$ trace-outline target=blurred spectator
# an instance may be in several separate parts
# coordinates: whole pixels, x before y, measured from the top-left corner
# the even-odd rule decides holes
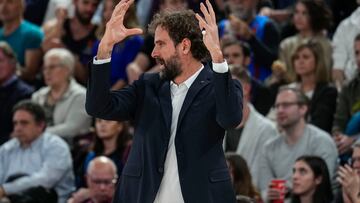
[[[33,92],[33,89],[16,76],[15,71],[16,73],[17,60],[15,54],[9,45],[5,41],[0,41],[0,107],[0,121],[1,125],[0,130],[0,145],[8,140],[13,129],[12,118],[12,110],[14,105],[19,101],[30,97]]]
[[[342,166],[339,168],[337,181],[341,184],[342,188],[341,193],[337,196],[336,203],[356,203],[360,202],[360,147],[360,142],[358,142],[354,144],[352,156],[350,162],[350,166],[348,165]]]
[[[272,97],[274,101],[279,88],[280,87],[284,85],[289,84],[291,80],[290,79],[287,73],[287,68],[284,62],[280,61],[281,60],[278,60],[274,61],[271,67],[272,71],[272,74],[266,79],[265,84],[270,90],[271,94],[271,99]]]
[[[222,50],[224,57],[227,61],[229,65],[237,66],[241,69],[248,70],[248,65],[250,64],[251,56],[250,48],[248,44],[235,39],[227,39],[222,41]],[[251,84],[249,102],[254,105],[255,109],[263,115],[267,114],[273,104],[273,100],[271,96],[270,89],[265,86],[259,81],[250,76]]]
[[[314,156],[302,156],[296,159],[293,169],[292,182],[293,180],[291,203],[330,203],[334,199],[329,172],[326,162],[320,157]]]
[[[295,50],[291,61],[294,68],[296,79],[296,81],[288,86],[300,89],[308,98],[310,100],[308,114],[308,122],[316,126],[329,133],[331,133],[332,126],[336,107],[337,91],[336,87],[331,84],[331,72],[325,65],[325,59],[326,57],[323,53],[320,42],[313,40],[301,43]]]
[[[225,151],[230,151],[235,152],[243,156],[247,163],[249,167],[250,171],[254,171],[255,161],[259,155],[258,150],[262,148],[265,143],[271,138],[276,137],[276,129],[274,124],[256,111],[250,102],[250,93],[251,85],[250,76],[248,72],[240,67],[233,66],[229,69],[233,77],[233,78],[240,81],[243,89],[243,117],[242,121],[239,126],[234,129],[230,129],[226,131],[225,141]]]
[[[118,176],[120,177],[123,168],[126,162],[131,146],[131,136],[129,133],[127,124],[124,122],[103,120],[101,119],[96,119],[95,123],[95,127],[96,133],[94,144],[90,152],[88,152],[85,158],[80,165],[76,175],[77,181],[77,187],[84,187],[85,183],[83,179],[84,175],[88,168],[89,162],[96,157],[101,156],[105,156],[109,158],[116,164],[118,170]]]
[[[289,37],[283,40],[280,45],[279,57],[285,64],[287,68],[287,71],[291,79],[296,78],[295,70],[292,61],[292,57],[297,47],[302,43],[306,42],[311,39],[315,39],[320,45],[322,50],[324,62],[325,67],[330,71],[332,65],[332,61],[331,57],[332,51],[331,43],[324,33],[330,27],[331,23],[331,12],[330,10],[323,0],[298,0],[295,6],[293,21],[298,33],[294,36]]]
[[[357,72],[355,55],[353,49],[354,40],[357,34],[360,33],[360,6],[350,16],[342,21],[337,28],[335,33],[333,37],[333,63],[334,61],[333,70],[333,78],[336,83],[337,88],[341,90],[341,87],[344,83],[344,81],[349,81],[353,79],[357,76],[356,72]],[[358,4],[360,5],[360,1],[358,0]]]
[[[126,72],[126,66],[134,60],[141,47],[143,43],[143,38],[138,35],[134,35],[119,43],[114,46],[111,57],[111,71],[110,82],[113,90],[119,89],[125,86],[128,82]],[[104,5],[102,23],[99,27],[97,31],[97,38],[99,39],[95,44],[93,48],[93,55],[95,56],[97,52],[100,40],[105,32],[105,28],[106,24],[110,18],[113,11],[116,6],[120,0],[105,0]],[[135,7],[133,4],[128,10],[125,16],[124,22],[125,28],[132,28],[139,27],[138,22],[135,11]]]
[[[14,194],[18,200],[22,194],[26,198],[25,194],[31,195],[31,191],[37,190],[42,192],[35,195],[33,193],[33,198],[42,198],[46,199],[52,196],[52,189],[56,191],[59,203],[64,203],[74,189],[74,177],[72,169],[72,162],[69,148],[65,142],[57,136],[44,132],[46,127],[45,118],[45,113],[41,106],[27,100],[19,102],[14,108],[14,114],[13,119],[14,127],[13,138],[0,147],[0,198],[6,196],[11,200]]]
[[[129,63],[127,67],[126,68],[128,83],[130,84],[134,81],[138,79],[141,74],[147,71],[156,72],[160,70],[158,65],[156,64],[156,60],[152,57],[151,56],[154,46],[154,37],[148,33],[146,33],[144,37],[144,42],[141,48],[135,58],[133,62]],[[170,11],[168,12],[182,10],[187,8],[187,4],[185,0],[160,0],[160,11]]]
[[[7,41],[16,54],[19,64],[20,62],[21,68],[19,69],[21,78],[31,83],[35,82],[36,76],[40,71],[42,57],[41,44],[43,37],[43,33],[39,27],[23,19],[23,14],[25,7],[25,0],[2,0],[0,3],[0,20],[3,24],[3,26],[0,30],[0,40]]]
[[[73,194],[72,197],[68,201],[68,203],[111,203],[113,198],[118,177],[117,172],[117,168],[111,159],[101,156],[92,160],[89,164],[86,175],[86,179],[88,188],[82,188]]]
[[[353,48],[355,55],[356,64],[357,68],[356,77],[354,78],[348,83],[343,86],[341,93],[340,93],[334,118],[333,133],[338,149],[340,155],[344,154],[346,155],[342,157],[345,162],[348,157],[346,154],[350,154],[351,146],[360,136],[360,32],[356,37],[354,42]]]
[[[256,14],[257,0],[244,0],[240,1],[234,0],[228,0],[226,6],[228,13],[228,18],[219,22],[219,33],[222,38],[229,36],[235,37],[240,40],[246,41],[251,47],[253,53],[249,67],[252,77],[264,81],[271,73],[271,66],[273,61],[277,59],[279,40],[279,32],[273,22],[266,16],[261,16]]]
[[[277,113],[277,124],[281,135],[280,135],[266,143],[264,147],[261,151],[256,162],[256,172],[258,179],[256,182],[262,193],[264,199],[271,200],[279,196],[279,192],[276,190],[267,190],[272,187],[270,183],[272,179],[283,179],[287,181],[286,186],[290,189],[292,185],[291,181],[292,171],[291,169],[297,158],[303,155],[315,155],[323,158],[326,162],[329,169],[330,177],[334,177],[337,163],[337,156],[338,156],[335,144],[328,133],[310,124],[306,124],[305,117],[308,109],[307,104],[307,97],[299,90],[294,88],[284,87],[280,89],[276,99],[275,106]]]
[[[71,146],[74,137],[80,135],[88,133],[91,125],[91,118],[85,111],[85,100],[86,92],[85,88],[78,84],[73,78],[74,65],[75,61],[73,55],[67,50],[63,48],[54,48],[46,53],[44,57],[44,67],[43,69],[44,79],[47,86],[44,87],[35,92],[32,96],[32,100],[42,106],[45,110],[47,127],[46,132],[57,134],[66,140]]]
[[[260,194],[257,190],[253,184],[252,179],[252,177],[246,161],[241,155],[233,153],[227,153],[225,154],[231,177],[234,189],[235,192],[237,197],[240,196],[244,196],[252,198],[255,202],[259,203],[262,202]]]
[[[45,53],[52,48],[59,47],[65,47],[71,51],[76,56],[76,60],[74,72],[75,77],[78,82],[84,85],[86,84],[88,76],[87,63],[93,58],[92,51],[93,44],[96,40],[95,32],[98,27],[90,22],[96,10],[100,0],[74,0],[73,4],[75,12],[74,17],[68,17],[66,10],[64,8],[60,8],[57,12],[57,18],[51,21],[46,22],[43,27],[45,35],[44,43],[41,45]]]

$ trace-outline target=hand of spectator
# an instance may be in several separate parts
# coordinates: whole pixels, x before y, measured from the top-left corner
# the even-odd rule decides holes
[[[218,63],[222,63],[224,60],[221,50],[219,37],[218,34],[218,27],[217,25],[215,13],[212,6],[209,1],[210,0],[206,0],[206,5],[205,7],[204,3],[200,3],[200,9],[202,12],[204,16],[204,18],[202,17],[198,14],[196,14],[196,17],[199,22],[199,26],[200,28],[199,32],[202,32],[203,36],[203,41],[205,45],[209,51],[213,62]]]
[[[62,6],[58,6],[60,7],[57,7],[55,12],[56,14],[56,18],[58,22],[62,24],[63,22],[64,24],[64,22],[68,16],[67,10],[66,7]]]
[[[142,34],[143,33],[142,29],[138,28],[134,28],[130,29],[126,28],[123,23],[125,15],[128,9],[134,1],[135,0],[121,0],[116,6],[109,21],[107,22],[105,32],[103,37],[100,42],[98,51],[97,56],[98,59],[103,59],[110,58],[112,49],[115,44],[122,41],[124,39],[129,36],[134,35]]]
[[[0,186],[0,199],[4,197],[5,197],[5,192],[2,186]]]
[[[345,79],[345,75],[343,70],[339,69],[333,69],[332,72],[332,77],[339,92],[340,92],[341,89],[344,81]]]
[[[335,134],[334,138],[338,151],[340,155],[350,151],[351,149],[352,144],[356,141],[355,138],[339,133],[338,133],[336,134]]]
[[[360,179],[356,171],[357,170],[352,169],[349,165],[345,165],[344,167],[340,166],[339,168],[337,180],[342,186],[343,197],[344,196],[351,200],[352,202],[356,202],[360,199],[358,199],[358,195],[360,190]]]
[[[126,69],[128,80],[128,84],[132,84],[134,81],[138,79],[143,72],[139,66],[134,62],[133,62],[129,64]]]
[[[77,192],[73,193],[72,198],[72,203],[81,203],[90,198],[90,194],[91,196],[89,189],[85,188],[80,188]]]
[[[229,17],[230,23],[232,30],[235,34],[238,37],[242,39],[248,40],[251,38],[252,34],[252,32],[250,28],[246,22],[233,15],[230,15]]]
[[[282,191],[276,188],[274,188],[275,186],[271,181],[270,183],[267,190],[267,199],[268,201],[280,199],[282,195],[281,193]],[[288,191],[288,189],[286,186],[285,189],[285,195]]]

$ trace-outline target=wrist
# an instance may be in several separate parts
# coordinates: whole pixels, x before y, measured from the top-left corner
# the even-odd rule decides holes
[[[215,51],[214,51],[210,53],[212,61],[215,63],[220,63],[224,62],[224,58],[222,52],[219,50]]]
[[[110,43],[100,42],[98,49],[97,55],[97,59],[101,60],[102,59],[107,59],[111,57],[112,49],[113,49],[113,45],[109,44]]]

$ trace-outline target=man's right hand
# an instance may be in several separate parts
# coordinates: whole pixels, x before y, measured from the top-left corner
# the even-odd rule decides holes
[[[335,83],[336,87],[338,90],[340,92],[345,79],[345,75],[343,70],[339,69],[335,69],[335,67],[332,71],[332,76]]]
[[[135,0],[121,0],[115,8],[109,21],[107,22],[105,32],[103,37],[100,42],[98,51],[97,55],[97,59],[106,59],[111,57],[111,52],[115,44],[122,41],[123,40],[128,36],[141,34],[143,33],[142,29],[138,28],[127,29],[124,25],[123,23],[125,15],[128,9],[134,1]]]

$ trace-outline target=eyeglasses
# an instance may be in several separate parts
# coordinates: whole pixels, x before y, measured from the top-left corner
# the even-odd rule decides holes
[[[48,70],[54,70],[56,68],[64,66],[61,64],[53,64],[51,65],[45,66],[43,67],[43,71]]]
[[[348,164],[351,166],[354,166],[352,165],[356,162],[360,162],[360,157],[353,157],[348,160]]]
[[[115,177],[111,179],[102,179],[94,178],[90,177],[90,181],[94,184],[96,185],[100,185],[102,184],[108,186],[115,184],[116,184],[117,180],[117,177]]]
[[[282,102],[280,103],[276,103],[274,106],[275,109],[279,109],[280,107],[287,108],[288,108],[293,105],[299,105],[299,102]]]

